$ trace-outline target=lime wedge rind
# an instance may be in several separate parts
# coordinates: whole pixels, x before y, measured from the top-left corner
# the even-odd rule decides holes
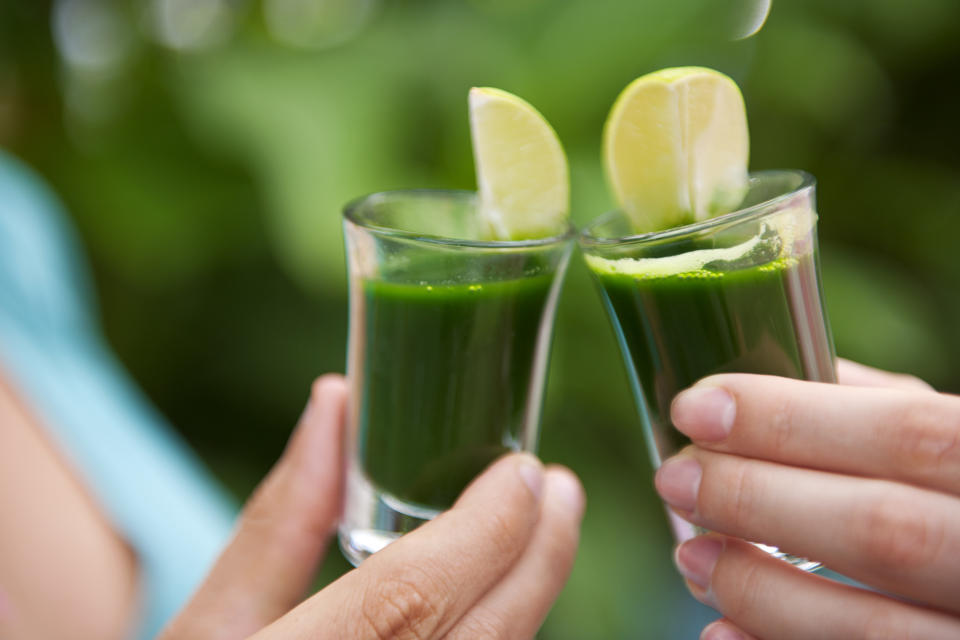
[[[778,261],[793,259],[812,251],[815,225],[818,217],[814,210],[807,204],[784,209],[765,220],[763,226],[757,234],[733,246],[720,248],[701,249],[668,256],[643,258],[607,258],[589,253],[585,254],[585,260],[594,272],[615,275],[627,275],[639,279],[649,279],[683,275],[706,277],[723,277],[724,272],[705,272],[704,268],[712,262],[722,261],[733,262],[745,257],[764,243],[773,243],[774,237],[779,245]]]

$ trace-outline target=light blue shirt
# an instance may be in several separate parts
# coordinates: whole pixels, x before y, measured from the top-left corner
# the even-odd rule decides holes
[[[139,391],[109,349],[99,329],[90,275],[63,207],[41,180],[14,158],[0,150],[0,367],[79,473],[83,481],[110,521],[137,554],[141,575],[141,618],[135,638],[153,638],[196,589],[229,536],[235,513],[234,506],[187,447]]]

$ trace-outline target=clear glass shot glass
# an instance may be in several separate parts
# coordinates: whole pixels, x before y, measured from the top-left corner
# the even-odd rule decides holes
[[[484,241],[474,192],[414,190],[377,193],[348,204],[343,213],[349,284],[349,332],[347,362],[349,391],[346,444],[348,469],[344,513],[339,529],[340,548],[354,565],[452,505],[465,486],[490,463],[505,452],[536,449],[557,302],[576,234],[571,226],[555,237],[525,241]]]
[[[817,246],[814,177],[801,171],[753,172],[741,209],[708,220],[656,233],[634,234],[624,213],[616,210],[595,220],[580,233],[580,246],[599,286],[622,352],[654,468],[691,442],[670,423],[670,405],[676,394],[707,375],[725,372],[766,374],[835,383],[835,351],[823,303]],[[678,543],[704,532],[667,509],[670,523]],[[758,546],[809,571],[820,565],[764,545]]]

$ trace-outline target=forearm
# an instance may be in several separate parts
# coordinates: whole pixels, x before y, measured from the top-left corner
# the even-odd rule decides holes
[[[0,610],[0,636],[6,640],[112,640],[130,637],[137,601],[137,568],[134,553],[110,526],[93,497],[89,495],[68,464],[44,434],[41,427],[0,374],[0,504],[4,505],[0,524],[0,590],[6,602]]]

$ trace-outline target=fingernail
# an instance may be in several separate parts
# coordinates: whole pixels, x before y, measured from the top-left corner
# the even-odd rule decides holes
[[[702,474],[702,468],[696,459],[688,457],[668,459],[660,468],[655,475],[655,485],[659,494],[666,502],[680,510],[691,512],[695,511],[698,492]]]
[[[736,405],[734,399],[730,393],[720,387],[696,386],[679,393],[673,401],[671,408],[671,418],[675,427],[695,441],[717,442],[728,436],[732,428],[736,412]]]
[[[680,545],[675,552],[675,562],[679,571],[684,577],[705,590],[709,589],[711,576],[724,545],[721,539],[710,536],[701,536],[688,541]]]
[[[572,473],[568,471],[560,471],[553,469],[548,474],[548,494],[551,496],[556,496],[566,507],[569,512],[581,516],[585,506],[585,495],[580,483]]]
[[[722,622],[717,622],[706,627],[700,637],[700,640],[747,640],[747,636],[729,625]]]
[[[540,498],[542,494],[544,481],[543,474],[543,466],[537,458],[529,454],[521,454],[520,459],[517,464],[517,470],[523,481],[527,486],[535,497]]]

